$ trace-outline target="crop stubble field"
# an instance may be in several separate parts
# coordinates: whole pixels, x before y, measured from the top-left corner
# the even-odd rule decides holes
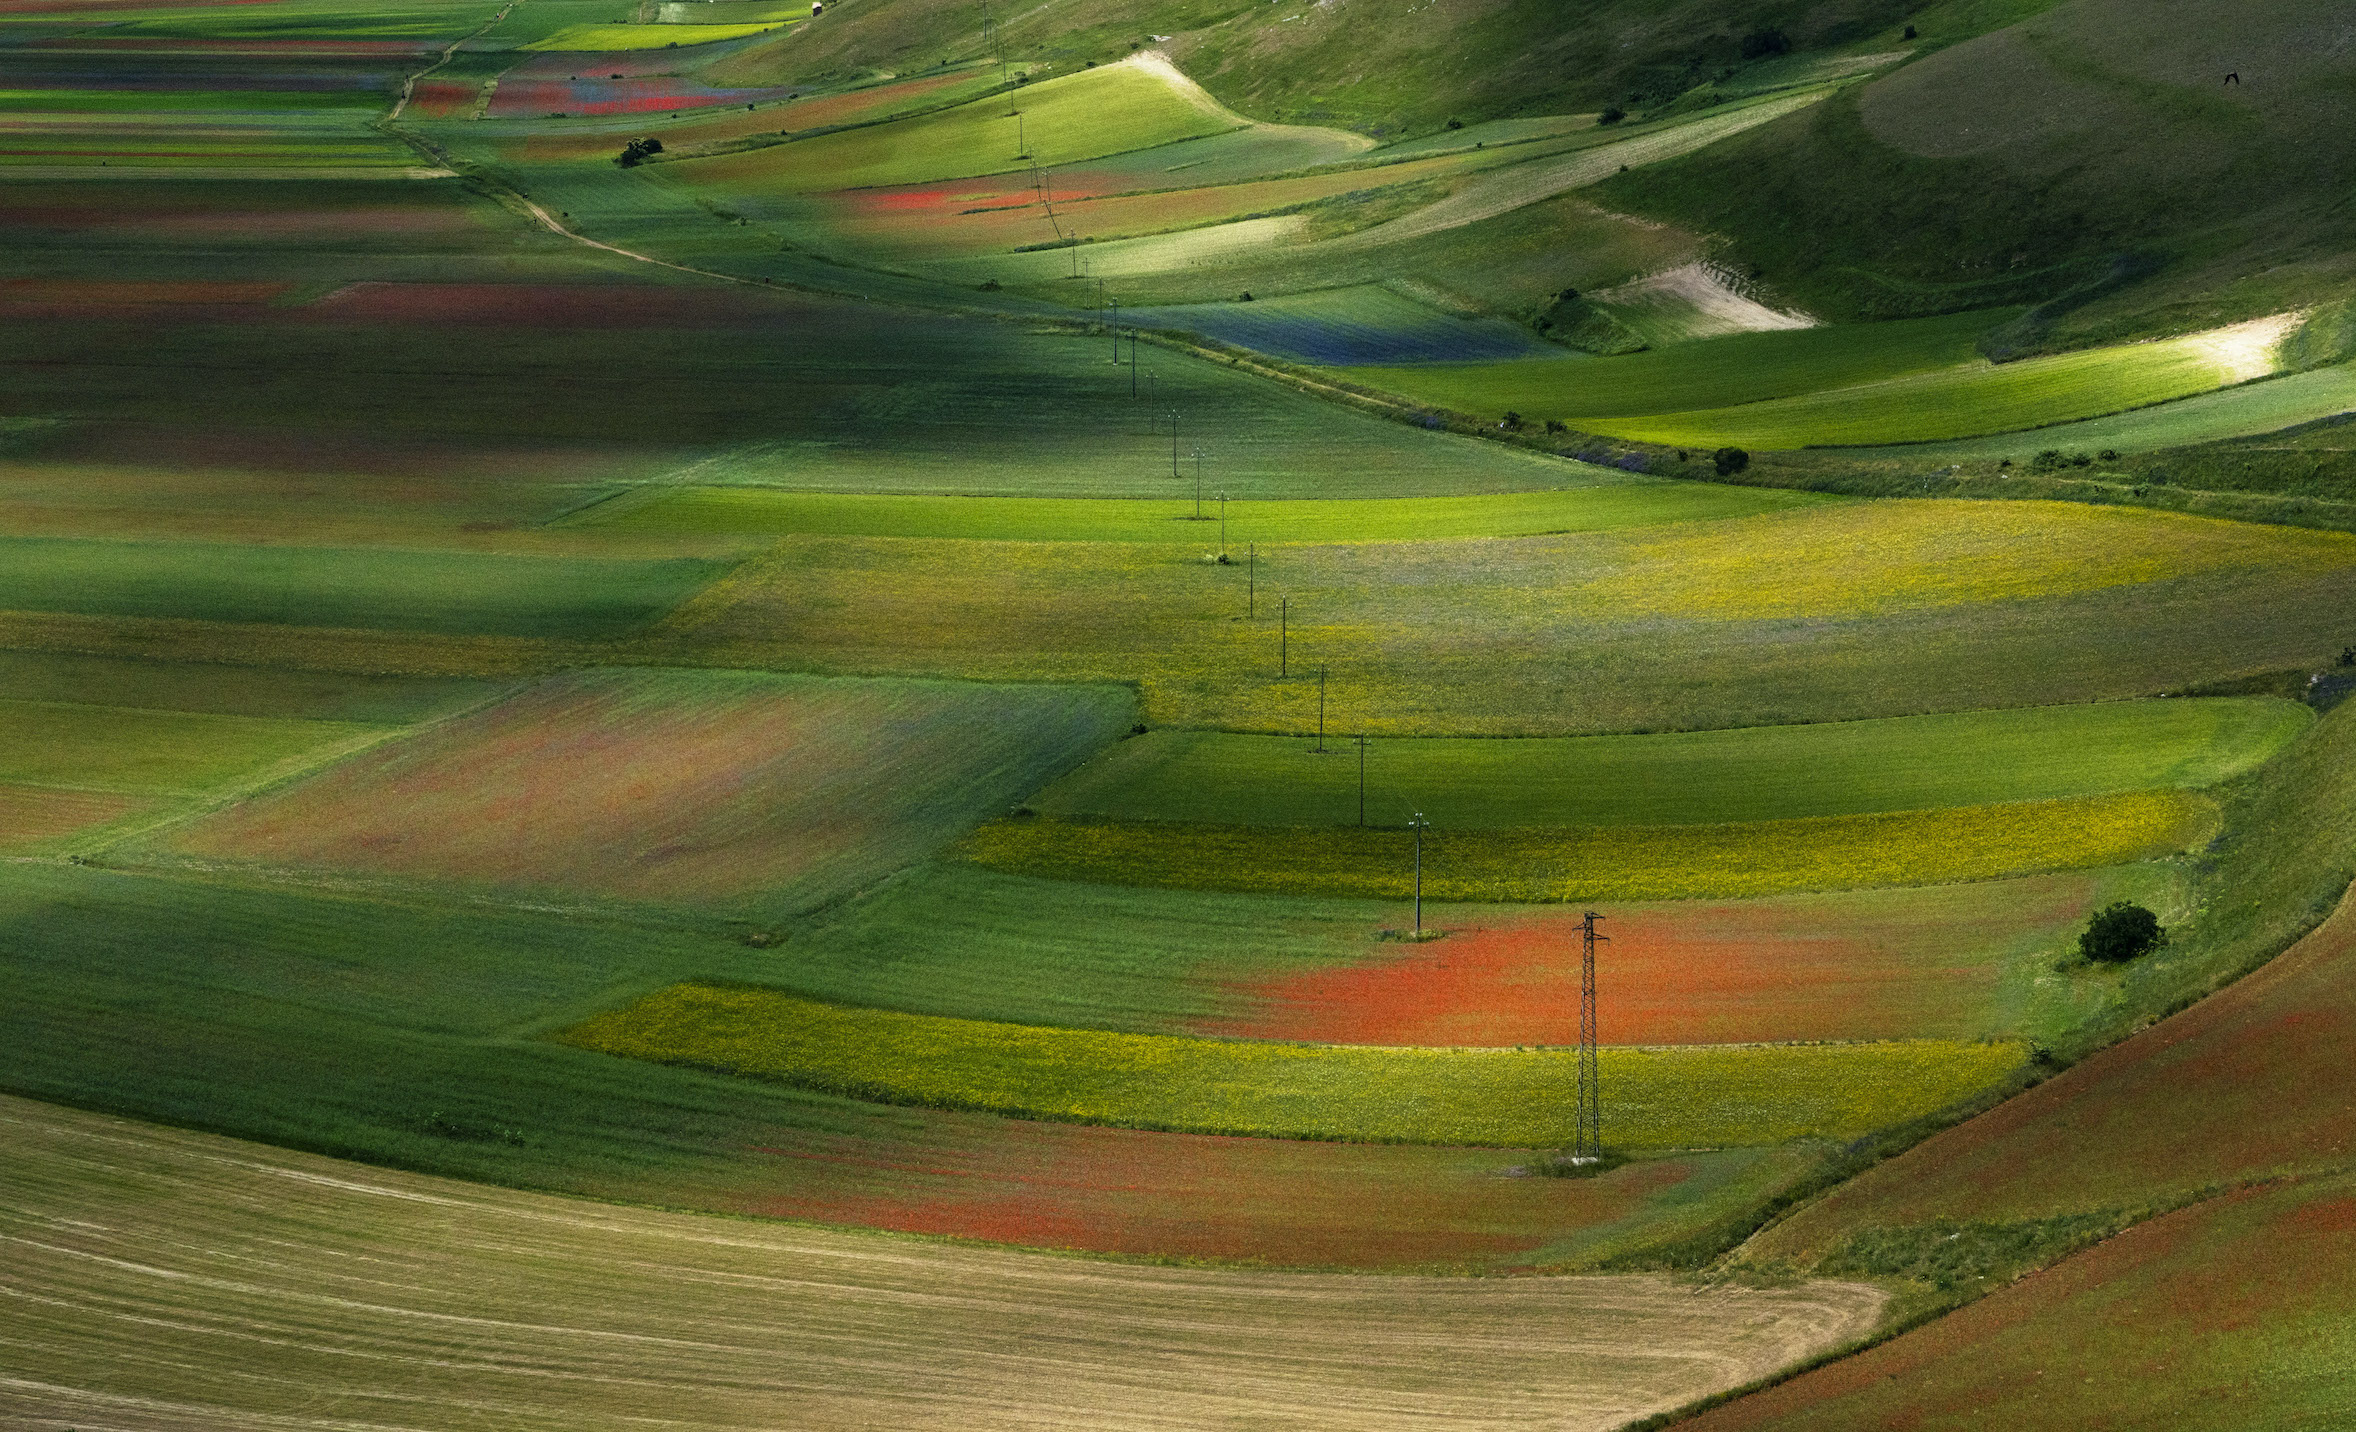
[[[487,1412],[515,1428],[623,1427],[658,1412],[720,1427],[772,1425],[781,1404],[805,1427],[872,1426],[877,1412],[977,1427],[1160,1427],[1174,1416],[1378,1429],[1425,1425],[1432,1416],[1601,1428],[1725,1387],[1863,1331],[1884,1297],[1859,1283],[1697,1291],[1656,1275],[1485,1283],[1124,1267],[596,1205],[385,1171],[9,1100],[8,1223],[22,1250],[16,1268],[44,1299],[19,1326],[8,1399],[25,1416],[136,1423],[267,1418],[282,1426],[326,1427],[377,1416],[391,1397],[417,1427],[469,1427]],[[878,1318],[895,1328],[887,1346],[874,1341]],[[191,1362],[214,1370],[198,1383],[182,1374]]]

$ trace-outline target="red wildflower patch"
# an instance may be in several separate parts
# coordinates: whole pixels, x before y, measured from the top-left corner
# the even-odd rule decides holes
[[[1977,1035],[2002,972],[2001,935],[2069,922],[2083,912],[2092,888],[2081,879],[2021,882],[2000,912],[1999,948],[1958,952],[1953,897],[1942,892],[1624,908],[1606,926],[1614,938],[1599,960],[1599,1034],[1613,1044],[1726,1043]],[[1254,1038],[1393,1045],[1563,1044],[1576,1041],[1579,994],[1577,920],[1567,912],[1504,916],[1420,946],[1381,946],[1365,963],[1229,986],[1240,1016],[1203,1025],[1199,1032]]]
[[[972,1129],[975,1138],[893,1150],[863,1140],[763,1151],[777,1157],[772,1188],[736,1200],[744,1212],[1083,1251],[1347,1267],[1492,1266],[1521,1260],[1564,1232],[1628,1218],[1647,1198],[1682,1184],[1692,1171],[1680,1162],[1635,1165],[1592,1180],[1500,1177],[1519,1156],[1503,1151],[1374,1146],[1203,1136],[992,1120]]]
[[[37,306],[46,309],[67,309],[90,306],[235,305],[267,303],[289,291],[293,285],[282,282],[250,282],[203,280],[152,281],[128,280],[19,278],[0,281],[0,304]]]
[[[754,296],[742,287],[682,287],[647,285],[425,284],[367,281],[342,288],[300,311],[315,320],[344,323],[414,322],[562,328],[623,326],[685,328],[775,323],[790,319],[791,299]]]

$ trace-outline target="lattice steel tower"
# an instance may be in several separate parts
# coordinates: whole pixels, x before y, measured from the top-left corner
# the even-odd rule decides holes
[[[1610,942],[1608,937],[1598,935],[1596,927],[1602,916],[1589,910],[1581,923],[1580,1043],[1577,1058],[1575,1128],[1573,1159],[1580,1162],[1602,1158],[1596,1014],[1596,945]]]

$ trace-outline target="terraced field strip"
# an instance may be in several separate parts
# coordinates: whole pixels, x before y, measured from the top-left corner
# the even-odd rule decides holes
[[[758,975],[815,1000],[1018,1023],[1337,1044],[1505,1046],[1562,1042],[1578,1022],[1578,906],[1426,905],[1426,924],[1446,937],[1417,944],[1380,938],[1408,916],[1397,901],[1242,894],[1067,883],[943,861],[915,868],[794,936],[791,975]],[[2172,866],[2141,865],[1943,886],[1875,889],[1746,900],[1601,903],[1615,937],[1600,1016],[1603,1040],[1622,1045],[2057,1036],[2116,994],[2107,981],[2050,978],[2092,909],[2119,899],[2142,903],[2173,923],[2184,909],[2180,872]]]
[[[1609,435],[1672,444],[1778,449],[1831,445],[1849,446],[1957,439],[1993,432],[2039,428],[2158,404],[2264,377],[2275,371],[2274,349],[2294,324],[2286,315],[2173,339],[2080,351],[1998,365],[1980,361],[1948,370],[1718,410],[1664,414],[1634,419],[1611,417],[1585,419],[1585,427]]]
[[[421,1432],[457,1432],[491,1423],[523,1432],[600,1432],[683,1418],[706,1428],[870,1429],[879,1423],[1132,1431],[1233,1422],[1391,1432],[1424,1427],[1602,1429],[1759,1377],[1865,1333],[1886,1296],[1857,1282],[1699,1289],[1658,1276],[1499,1280],[1375,1278],[1126,1266],[618,1207],[400,1173],[8,1099],[0,1102],[0,1211],[15,1301],[0,1413],[40,1424],[152,1428],[264,1424],[297,1432],[398,1423]]]
[[[1496,171],[1411,214],[1329,242],[1335,251],[1381,247],[1476,223],[1611,177],[1622,169],[1674,159],[1823,100],[1835,91],[1827,88],[1780,95],[1735,106],[1642,135]]]
[[[1548,357],[1461,364],[1436,363],[1395,367],[1340,365],[1341,376],[1357,383],[1444,408],[1483,416],[1513,410],[1531,419],[1595,420],[1752,404],[1909,375],[1953,370],[1976,359],[1976,338],[2018,311],[1999,310],[1879,323],[1731,334],[1613,358],[1564,353]]]
[[[524,50],[605,53],[689,47],[742,38],[779,29],[792,20],[729,24],[597,24],[569,26],[545,38],[523,45]]]
[[[559,677],[517,697],[347,763],[320,778],[221,813],[171,837],[171,850],[196,857],[649,899],[709,900],[769,909],[810,904],[851,891],[947,843],[971,823],[1060,772],[1130,723],[1131,698],[1121,690],[826,679],[745,673],[603,671]]]
[[[1244,545],[1435,540],[1599,530],[1758,515],[1841,499],[1772,489],[1606,478],[1594,484],[1551,491],[1464,497],[1344,500],[1204,501],[1199,518],[1194,500],[938,497],[797,492],[755,487],[693,487],[645,490],[587,509],[560,525],[663,536],[762,537],[817,535],[981,540],[1164,543],[1216,553],[1224,529],[1230,550]]]
[[[721,573],[718,565],[688,558],[642,562],[370,548],[319,548],[217,543],[140,543],[41,538],[0,539],[0,609],[131,618],[186,620],[522,637],[612,637],[651,620]]]
[[[1433,900],[1508,902],[1635,900],[1764,896],[1799,891],[1934,884],[2119,864],[2182,851],[2216,834],[2216,807],[2200,795],[2161,791],[2046,801],[1729,824],[1434,830],[1422,838],[1421,891]],[[1351,827],[1299,828],[1015,817],[990,822],[963,842],[964,857],[990,869],[1062,880],[1174,888],[1405,899],[1415,890],[1414,838],[1407,830]]]
[[[2045,449],[2092,454],[2104,449],[2135,451],[2256,436],[2356,411],[2356,363],[2281,376],[2109,416],[1995,436],[1854,450],[1848,456],[1938,462],[2008,458],[2023,463]]]
[[[1122,1127],[1270,1137],[1559,1148],[1571,1143],[1575,1048],[1421,1048],[1234,1041],[1010,1024],[829,1005],[762,988],[690,984],[671,987],[551,1036],[559,1042],[618,1056],[772,1080],[873,1100]],[[1948,1107],[2001,1083],[2028,1058],[2019,1042],[1911,1041],[1804,1045],[1704,1045],[1606,1049],[1601,1066],[1608,1143],[1640,1149],[1776,1145],[1800,1138],[1850,1139]]]
[[[891,123],[825,134],[741,154],[660,166],[670,179],[703,188],[761,193],[825,191],[944,180],[1076,162],[1239,128],[1248,122],[1220,110],[1170,67],[1132,60],[1026,86],[1018,95],[986,97],[955,108]]]
[[[1364,790],[1367,819],[1390,827],[1415,810],[1448,829],[1729,823],[1978,805],[2211,785],[2266,761],[2313,724],[2311,709],[2276,698],[2213,698],[2106,703],[1720,731],[1555,739],[1396,739],[1368,748]],[[1349,741],[1330,740],[1324,753],[1302,738],[1159,729],[1114,747],[1026,803],[1053,817],[1307,827],[1355,824],[1359,812],[1360,763]]]
[[[2099,980],[2055,980],[2054,969],[2094,909],[2117,900],[2134,900],[2176,922],[2184,905],[2172,870],[2140,866],[1957,885],[1840,892],[1743,901],[1603,905],[1613,942],[1599,973],[1598,1036],[1608,1045],[2000,1037],[2045,1039],[2068,1033],[2115,991]],[[1206,958],[1201,969],[1222,979],[1221,1012],[1182,1031],[1220,1037],[1353,1044],[1452,1046],[1561,1042],[1580,1026],[1580,915],[1575,908],[1431,906],[1425,924],[1445,937],[1418,943],[1377,940],[1361,925],[1354,948],[1325,948],[1326,960],[1252,969],[1247,958]],[[1270,901],[1268,940],[1324,933],[1304,917]],[[1382,919],[1397,921],[1396,904],[1379,907]],[[1248,954],[1251,932],[1235,941]]]
[[[1564,356],[1560,348],[1545,341],[1526,325],[1495,318],[1467,318],[1411,300],[1379,285],[1369,284],[1254,300],[1144,308],[1126,311],[1124,321],[1144,329],[1176,328],[1301,363],[1331,366],[1490,361]]]

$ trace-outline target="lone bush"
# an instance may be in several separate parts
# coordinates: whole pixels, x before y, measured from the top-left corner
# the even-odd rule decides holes
[[[1603,109],[1599,117],[1599,123],[1606,126],[1616,124],[1626,119],[1626,112],[1616,104]]]
[[[2165,935],[2155,913],[2132,903],[2113,903],[2096,914],[2079,938],[2080,954],[2088,960],[2109,963],[2121,963],[2143,955],[2164,942]]]
[[[1751,456],[1742,448],[1729,446],[1718,449],[1713,455],[1713,463],[1716,473],[1722,477],[1735,475],[1746,470]]]

